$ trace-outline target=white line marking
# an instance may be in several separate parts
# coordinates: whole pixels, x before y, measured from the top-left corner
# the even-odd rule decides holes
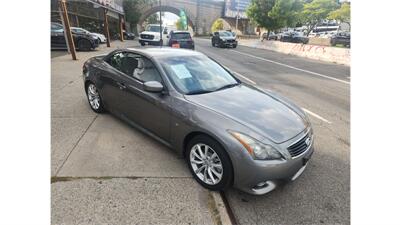
[[[319,119],[329,124],[333,123],[325,119],[317,114],[310,111],[304,108],[302,108],[305,112],[313,116],[318,119]]]
[[[234,71],[225,65],[221,63],[220,63],[221,65],[227,68],[232,72],[246,80],[251,83],[255,85],[256,85],[256,82],[255,82],[243,75],[235,71]]]
[[[342,83],[350,85],[350,82],[343,80],[335,78],[325,75],[310,71],[302,69],[285,64],[271,60],[266,59],[264,58],[252,55],[238,51],[234,50],[230,50],[237,53],[255,58],[272,63],[279,65],[296,70],[308,73],[314,75],[337,81]]]

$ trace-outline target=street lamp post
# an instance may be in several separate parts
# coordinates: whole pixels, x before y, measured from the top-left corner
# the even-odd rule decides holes
[[[159,0],[159,5],[160,9],[159,13],[160,21],[160,47],[163,45],[162,34],[163,33],[162,28],[162,19],[161,0]]]

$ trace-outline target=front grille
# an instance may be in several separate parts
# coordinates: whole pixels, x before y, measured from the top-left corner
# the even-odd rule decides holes
[[[154,35],[142,34],[140,34],[140,37],[143,39],[147,39],[151,40],[154,39]]]
[[[234,40],[227,40],[228,43],[234,43],[236,41]]]
[[[291,145],[287,148],[289,152],[292,157],[295,157],[305,152],[312,143],[312,138],[309,131],[304,137],[303,137],[299,140]]]

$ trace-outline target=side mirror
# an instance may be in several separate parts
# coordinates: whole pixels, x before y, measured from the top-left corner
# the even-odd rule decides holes
[[[146,91],[151,92],[158,93],[162,92],[164,88],[162,84],[160,82],[156,81],[148,81],[143,84],[145,92]]]
[[[170,38],[169,34],[168,36],[167,34],[167,38]]]
[[[211,37],[214,35],[211,33],[208,35]]]

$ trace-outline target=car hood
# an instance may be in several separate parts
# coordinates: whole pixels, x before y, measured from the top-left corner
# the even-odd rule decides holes
[[[143,34],[150,35],[159,36],[160,33],[158,32],[146,31],[144,31],[139,34]]]
[[[234,40],[237,38],[233,36],[231,37],[219,37],[223,40]]]
[[[231,88],[205,94],[193,95],[184,95],[187,100],[207,108],[221,114],[234,120],[276,143],[282,143],[292,138],[301,132],[306,128],[308,123],[305,117],[296,112],[299,110],[285,103],[285,100],[281,100],[276,96],[270,95],[252,86],[243,84]]]

